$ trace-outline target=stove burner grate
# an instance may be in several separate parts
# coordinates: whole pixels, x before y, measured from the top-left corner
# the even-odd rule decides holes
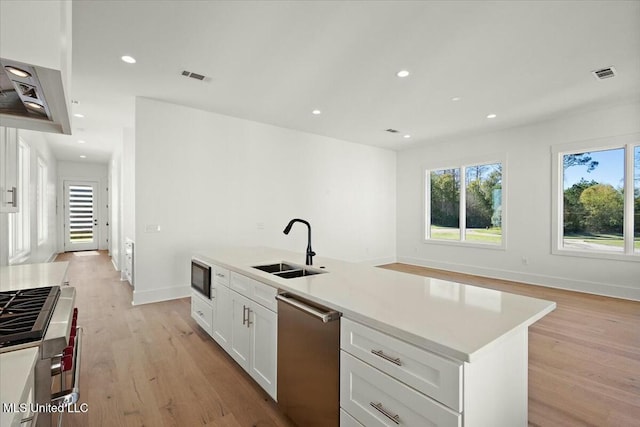
[[[60,286],[47,287],[0,292],[0,347],[6,347],[27,342],[40,340],[44,335],[60,292]]]

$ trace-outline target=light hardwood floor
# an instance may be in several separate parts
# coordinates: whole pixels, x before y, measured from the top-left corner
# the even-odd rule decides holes
[[[517,294],[555,301],[557,309],[529,328],[529,426],[618,426],[623,427],[640,426],[640,302],[630,301],[487,278],[400,264],[392,264],[383,267],[389,269],[505,291]]]
[[[102,250],[98,256],[77,256],[72,253],[60,254],[57,259],[70,261],[69,281],[77,290],[78,324],[84,328],[84,338],[81,371],[81,402],[88,403],[88,412],[65,415],[63,425],[73,427],[114,426],[147,426],[152,427],[173,426],[188,427],[195,426],[222,427],[268,426],[292,427],[270,398],[190,317],[190,299],[186,298],[167,302],[137,306],[131,306],[132,292],[127,282],[121,282],[108,256]]]
[[[132,292],[127,282],[121,282],[107,255],[101,251],[98,256],[77,256],[72,253],[62,254],[57,259],[70,261],[69,281],[77,288],[78,323],[85,328],[81,374],[81,401],[90,405],[87,413],[66,415],[64,426],[192,426],[241,427],[293,426],[279,412],[274,402],[253,381],[190,317],[190,300],[186,299],[131,307]],[[452,273],[393,263],[384,268],[447,279],[557,301],[558,309],[529,328],[529,426],[640,426],[640,303]]]

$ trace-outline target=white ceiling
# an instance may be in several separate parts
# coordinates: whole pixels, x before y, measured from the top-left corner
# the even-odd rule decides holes
[[[85,114],[85,119],[73,119],[73,136],[47,135],[58,158],[76,160],[81,152],[88,156],[86,161],[107,162],[114,143],[121,140],[124,127],[134,127],[134,98],[142,96],[340,139],[397,150],[464,133],[489,131],[549,118],[605,104],[640,98],[640,1],[423,1],[266,1],[262,2],[180,1],[75,1],[73,5],[73,62],[71,98],[79,101],[72,112]],[[614,65],[619,76],[598,82],[589,71]],[[208,77],[204,83],[179,75],[185,69]],[[138,59],[132,66],[119,60],[125,54]],[[400,80],[395,74],[402,69],[410,70],[410,76]],[[400,130],[399,134],[384,132],[388,127]],[[316,108],[323,111],[318,117],[310,113]],[[494,119],[485,118],[490,112],[498,116]]]

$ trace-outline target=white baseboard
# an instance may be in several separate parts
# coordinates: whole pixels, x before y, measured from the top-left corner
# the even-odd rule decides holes
[[[58,252],[53,252],[45,262],[50,263],[48,262],[53,262],[55,259],[59,254]]]
[[[488,268],[456,263],[446,262],[403,256],[399,256],[397,262],[474,275],[498,279],[509,280],[529,284],[549,287],[618,298],[631,300],[640,301],[640,288],[632,288],[613,284],[574,279],[563,277],[529,273],[525,273],[509,270]]]
[[[137,290],[133,290],[133,298],[132,305],[139,305],[158,302],[165,301],[187,297],[191,295],[191,287],[186,285],[184,286],[163,288],[143,291]]]
[[[112,264],[114,267],[116,271],[120,271],[120,269],[114,257],[111,257],[111,260]]]
[[[373,259],[361,261],[360,264],[371,266],[376,266],[394,263],[396,262],[396,258],[394,257],[387,257],[383,258]]]

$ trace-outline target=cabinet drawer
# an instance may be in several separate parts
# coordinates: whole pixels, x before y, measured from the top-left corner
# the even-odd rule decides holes
[[[462,415],[457,413],[374,368],[357,359],[341,350],[340,401],[340,405],[359,422],[367,427],[382,426],[394,427],[399,424],[403,426],[414,427],[432,426],[443,427],[461,427]]]
[[[342,318],[341,325],[341,348],[353,355],[434,399],[459,412],[463,411],[462,374],[462,363],[453,361],[424,350],[358,323]]]
[[[253,281],[254,286],[251,298],[258,303],[272,311],[277,312],[277,301],[275,298],[277,294],[277,289],[273,287],[257,281]]]
[[[230,283],[230,273],[228,269],[225,269],[214,265],[213,267],[212,265],[212,270],[213,280],[228,287],[229,287]]]
[[[357,421],[343,409],[341,407],[340,412],[340,427],[362,427],[364,426]]]
[[[191,314],[193,319],[210,335],[212,335],[213,308],[211,304],[206,301],[196,293],[192,292],[191,301]]]
[[[231,276],[230,287],[237,292],[273,311],[277,313],[277,302],[275,298],[278,289],[234,272],[231,272]]]
[[[242,295],[249,298],[252,292],[251,288],[253,287],[252,280],[247,277],[231,271],[230,278],[230,288]]]

